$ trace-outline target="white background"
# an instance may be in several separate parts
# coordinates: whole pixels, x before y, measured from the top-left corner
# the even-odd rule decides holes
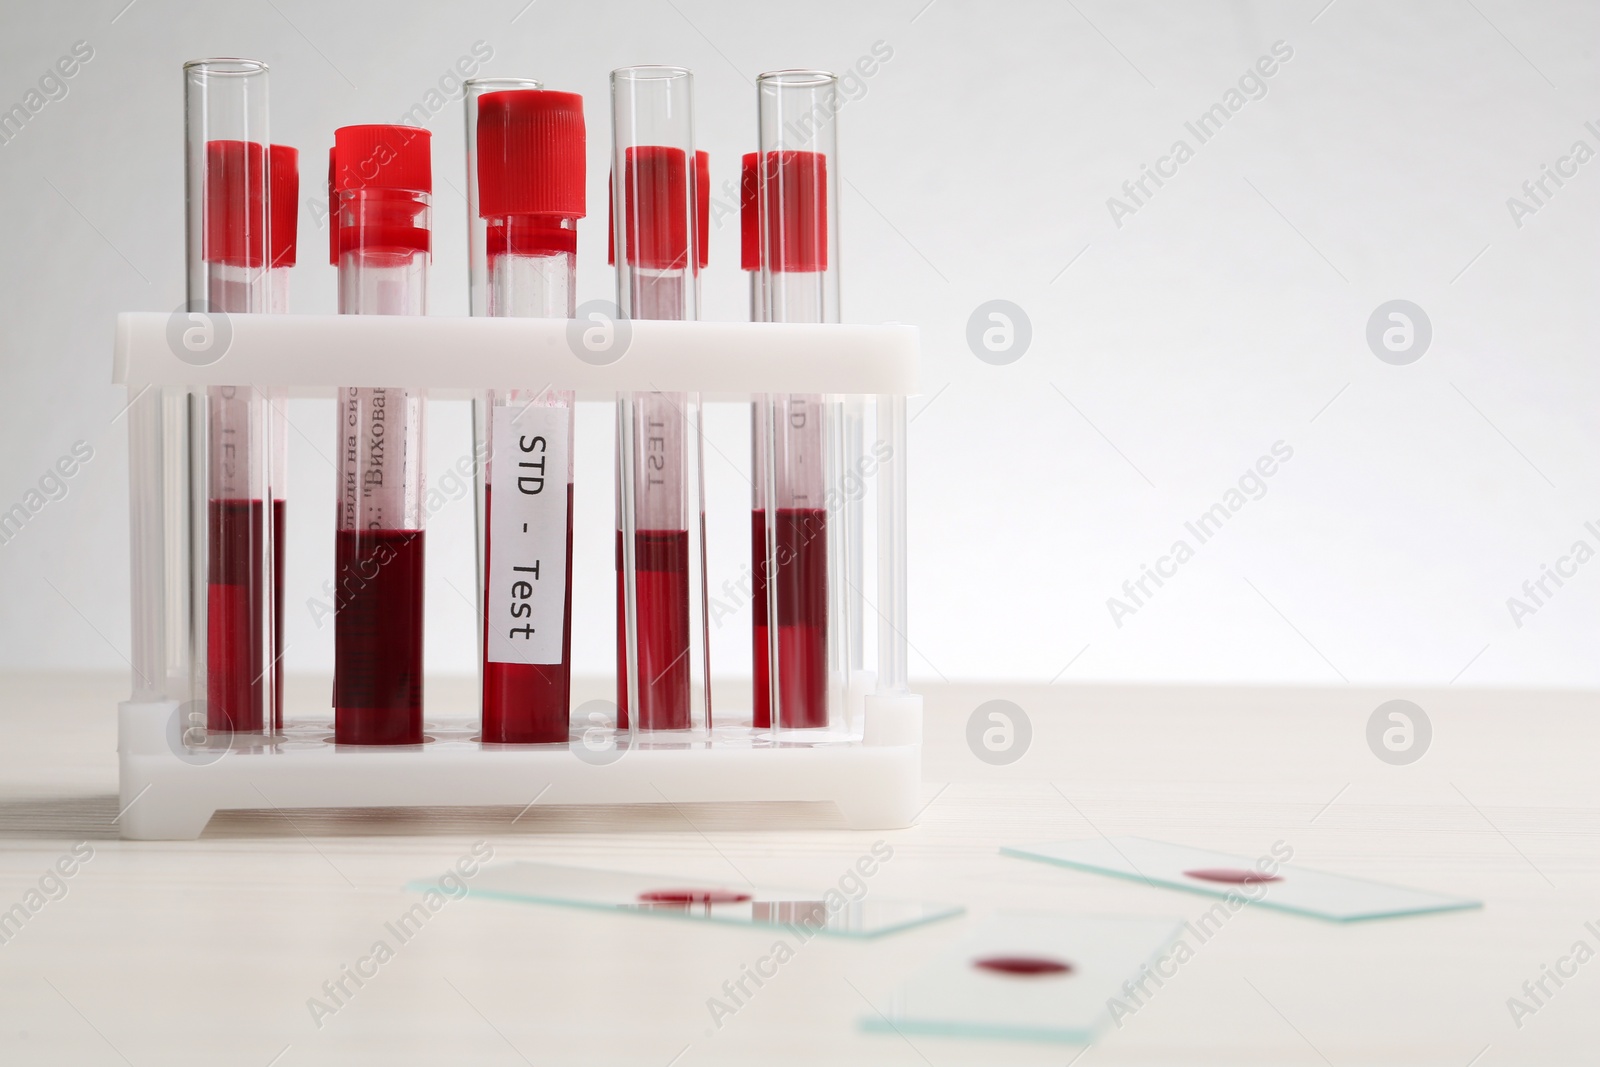
[[[580,301],[611,295],[603,216],[609,69],[639,62],[681,63],[697,71],[697,127],[720,187],[755,137],[754,75],[786,66],[848,67],[882,40],[894,53],[841,115],[843,287],[847,321],[907,321],[923,328],[926,391],[911,431],[912,670],[925,678],[1199,680],[1569,686],[1600,684],[1600,562],[1591,562],[1518,628],[1506,600],[1581,537],[1600,550],[1600,467],[1595,463],[1594,252],[1600,161],[1590,162],[1519,228],[1505,202],[1580,139],[1600,150],[1595,56],[1600,9],[1556,2],[1043,3],[742,4],[681,0],[628,3],[183,3],[165,0],[23,5],[0,8],[0,110],[16,103],[75,41],[89,41],[95,56],[0,154],[0,507],[17,502],[78,439],[95,449],[88,466],[0,552],[0,668],[122,667],[129,643],[124,393],[108,384],[114,313],[173,309],[183,300],[181,62],[213,54],[258,57],[272,65],[272,137],[305,153],[296,310],[333,311],[334,290],[313,205],[335,126],[398,120],[479,40],[494,49],[484,75],[534,77],[587,98],[591,218],[580,228]],[[332,633],[299,608],[331,571],[327,408],[296,405],[289,601],[291,670],[330,666]],[[585,410],[579,436],[577,669],[607,671],[612,604],[609,414]],[[430,527],[428,660],[434,672],[472,670],[470,506],[450,505]],[[1294,458],[1137,613],[1115,624],[1106,603],[1280,439]],[[1294,56],[1154,197],[1117,227],[1106,201],[1159,156],[1277,40]],[[437,227],[432,313],[465,314],[462,106],[454,98],[434,117]],[[1433,346],[1409,367],[1380,363],[1364,341],[1372,310],[1396,297],[1417,302],[1432,320]],[[996,297],[1018,303],[1032,320],[1032,347],[1008,367],[979,362],[964,339],[972,310]],[[715,225],[703,303],[706,318],[741,319],[747,307],[732,218]],[[726,505],[713,584],[741,570],[742,484],[733,468],[713,461],[714,498]],[[436,404],[429,436],[434,477],[467,449],[464,410]],[[741,637],[719,632],[719,663],[740,670]],[[727,440],[738,440],[738,413],[723,413]]]

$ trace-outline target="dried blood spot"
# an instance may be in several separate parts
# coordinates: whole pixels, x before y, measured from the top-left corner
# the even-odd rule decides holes
[[[748,894],[730,890],[718,889],[688,888],[686,889],[668,889],[647,891],[639,894],[639,901],[646,903],[688,904],[722,904],[747,902],[753,898]]]
[[[997,956],[979,959],[972,962],[975,967],[997,973],[1016,976],[1032,977],[1069,974],[1073,972],[1072,964],[1063,961],[1046,957],[1022,956]]]
[[[1283,880],[1281,876],[1269,875],[1252,869],[1219,868],[1190,870],[1184,872],[1186,877],[1216,883],[1248,885],[1278,882]]]

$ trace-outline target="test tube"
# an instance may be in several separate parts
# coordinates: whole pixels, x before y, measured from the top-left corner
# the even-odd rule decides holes
[[[287,423],[283,396],[268,396],[270,443],[268,485],[271,502],[273,595],[272,599],[273,729],[280,732],[283,724],[283,645],[287,479]],[[298,150],[289,146],[270,144],[268,158],[270,256],[268,310],[273,314],[289,313],[289,271],[296,263],[299,183]]]
[[[475,134],[478,125],[479,101],[484,95],[497,92],[527,90],[541,90],[545,87],[538,79],[509,78],[476,78],[465,81],[463,99],[466,115],[467,192],[468,210],[468,250],[470,314],[487,315],[489,272],[479,267],[487,263],[487,237],[488,221],[482,215],[479,208],[478,152],[479,148]]]
[[[339,258],[340,225],[337,212],[339,200],[335,185],[335,168],[337,160],[337,146],[329,148],[329,156],[327,185],[329,233],[329,264],[337,269]]]
[[[689,481],[704,481],[699,466],[697,394],[655,391],[623,394],[618,399],[618,514],[616,550],[618,577],[618,727],[642,731],[687,730],[692,724],[691,579]],[[617,69],[611,75],[613,132],[612,209],[618,302],[622,318],[690,320],[698,318],[700,249],[698,193],[706,167],[694,152],[691,73],[683,68],[651,66]],[[700,518],[702,626],[704,618],[703,511]]]
[[[838,456],[835,438],[843,422],[840,403],[818,394],[784,394],[765,397],[765,426],[757,419],[758,449],[765,447],[764,544],[756,570],[767,578],[770,723],[781,730],[829,727],[844,708],[842,693],[832,692],[847,676],[841,653],[847,626],[842,594],[843,530],[829,513],[830,470]],[[761,300],[767,322],[838,323],[836,116],[839,104],[837,78],[822,71],[781,71],[757,78],[760,156],[756,171],[757,228]]]
[[[264,394],[249,384],[207,387],[197,455],[204,457],[204,473],[196,482],[206,494],[203,550],[195,551],[196,589],[204,588],[203,629],[195,627],[192,692],[205,694],[207,733],[261,733],[269,703],[270,607],[265,570],[272,555],[271,532],[264,522],[270,448],[268,407]],[[268,300],[267,232],[268,67],[258,60],[208,59],[185,64],[188,309],[191,326],[182,342],[203,362],[214,330],[212,315],[266,311]]]
[[[574,398],[572,391],[535,387],[493,390],[486,399],[488,452],[483,555],[482,741],[490,743],[565,743],[569,736]],[[471,260],[472,291],[484,293],[483,315],[571,318],[575,311],[576,220],[585,215],[585,132],[581,95],[468,82],[469,178],[476,217],[468,222],[484,225],[482,252]]]
[[[772,398],[760,393],[751,399],[752,462],[751,467],[752,504],[751,519],[753,709],[752,726],[756,729],[771,728],[771,690],[769,616],[766,532],[768,413]],[[750,322],[763,322],[766,314],[762,281],[759,232],[758,175],[760,152],[749,152],[741,157],[740,205],[741,269],[747,274]]]
[[[422,743],[424,551],[424,397],[421,389],[349,386],[338,391],[336,452],[337,476],[335,668],[335,741],[340,744],[401,745]],[[428,130],[400,125],[363,125],[340,128],[335,135],[333,218],[338,229],[338,311],[343,314],[418,315],[425,314],[427,261],[430,253],[431,138]]]

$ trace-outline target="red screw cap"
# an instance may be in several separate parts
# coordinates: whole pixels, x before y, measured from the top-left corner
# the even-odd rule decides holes
[[[680,270],[689,266],[689,237],[687,213],[688,180],[686,152],[673,146],[643,145],[628,148],[625,155],[625,255],[630,265],[655,270]]]
[[[585,131],[581,95],[543,90],[512,90],[486,94],[478,101],[477,147],[479,216],[491,220],[487,235],[488,256],[576,251],[576,230],[561,225],[561,221],[585,216]]]
[[[337,208],[337,246],[340,254],[356,249],[372,252],[404,253],[430,250],[430,232],[416,220],[426,207],[424,198],[431,193],[431,133],[424,129],[400,125],[364,125],[344,127],[335,132],[332,184]]]
[[[695,183],[697,219],[698,267],[702,269],[708,267],[709,255],[709,216],[710,188],[709,155],[705,150],[697,150],[695,154]]]
[[[710,154],[698,151],[687,169],[684,150],[662,144],[641,144],[627,151],[626,191],[627,203],[627,262],[651,270],[681,270],[690,263],[690,233],[685,202],[686,182],[694,181],[694,212],[698,217],[694,231],[694,268],[704,267],[710,260]],[[610,245],[617,245],[614,231]]]
[[[768,153],[766,161],[766,204],[768,220],[768,250],[774,272],[818,272],[827,270],[828,257],[827,161],[824,154],[810,151],[782,150]]]
[[[234,140],[213,140],[205,144],[203,259],[208,262],[240,267],[262,267],[266,243],[265,222],[266,188],[263,146],[259,143]]]
[[[577,218],[585,216],[585,128],[580,94],[540,90],[512,90],[486,94],[478,100],[477,146],[479,215],[485,218],[524,215]]]
[[[431,132],[422,128],[400,125],[355,125],[341,128],[335,131],[334,186],[337,191],[384,189],[427,194],[432,193],[431,154]]]
[[[270,215],[269,224],[271,251],[271,266],[275,268],[292,266],[296,263],[299,183],[299,152],[293,147],[273,144],[269,148],[268,161],[270,189]]]
[[[743,154],[741,164],[740,204],[741,256],[741,269],[747,271],[760,270],[759,214],[758,209],[758,153],[751,152]]]

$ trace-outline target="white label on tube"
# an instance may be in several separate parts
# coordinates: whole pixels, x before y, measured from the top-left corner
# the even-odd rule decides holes
[[[498,663],[559,664],[562,657],[568,522],[568,434],[570,411],[568,407],[513,403],[493,406],[490,474],[487,660]]]

